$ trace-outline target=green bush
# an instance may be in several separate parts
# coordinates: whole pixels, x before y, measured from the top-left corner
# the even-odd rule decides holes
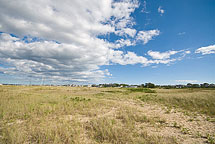
[[[156,93],[156,91],[148,88],[129,88],[127,89],[131,92],[138,92],[151,93]]]

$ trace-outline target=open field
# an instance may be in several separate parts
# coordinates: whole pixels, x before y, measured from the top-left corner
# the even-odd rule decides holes
[[[0,86],[0,143],[51,143],[76,143],[80,144],[87,143],[128,143],[153,144],[168,143],[166,144],[183,143],[206,143],[215,144],[215,89],[136,89],[114,88],[93,88],[34,86]]]

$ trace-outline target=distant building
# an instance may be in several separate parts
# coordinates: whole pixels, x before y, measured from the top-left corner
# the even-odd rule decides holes
[[[215,88],[215,84],[210,84],[209,87],[211,88]]]
[[[183,88],[185,86],[181,85],[176,85],[176,88]]]
[[[99,86],[100,88],[105,86],[101,84]]]
[[[132,86],[129,86],[129,88],[136,88],[138,87],[134,85],[130,85]]]
[[[203,88],[208,88],[210,85],[208,83],[204,83],[199,85]]]

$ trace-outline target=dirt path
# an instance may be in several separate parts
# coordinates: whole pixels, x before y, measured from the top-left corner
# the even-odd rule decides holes
[[[172,136],[176,137],[176,138],[179,143],[186,144],[203,143],[207,143],[209,138],[210,138],[210,135],[215,134],[215,123],[214,123],[207,121],[205,116],[201,115],[199,115],[195,117],[186,115],[183,113],[173,109],[169,112],[167,112],[166,107],[158,105],[154,105],[141,102],[129,101],[122,101],[119,103],[126,105],[126,106],[134,108],[140,111],[145,115],[148,117],[158,117],[161,119],[165,120],[164,124],[160,127],[154,127],[145,123],[144,128],[147,128],[147,132],[148,132],[154,135],[155,134],[163,136]]]
[[[116,103],[109,109],[103,110],[98,114],[94,117],[87,117],[82,115],[78,116],[79,121],[82,123],[86,123],[93,119],[97,118],[108,117],[112,117],[114,118],[117,114],[118,110],[123,107],[126,107],[130,108],[135,109],[148,118],[152,119],[154,118],[158,118],[162,120],[163,120],[162,124],[158,123],[153,125],[149,123],[141,123],[136,127],[144,127],[144,131],[145,129],[149,135],[155,135],[167,137],[174,137],[176,138],[178,143],[183,144],[190,144],[209,143],[209,141],[210,135],[214,135],[215,133],[215,123],[206,120],[206,116],[202,115],[192,116],[185,115],[184,113],[179,111],[175,109],[168,111],[166,107],[160,105],[150,104],[144,102],[128,100],[105,100],[108,102]],[[85,139],[86,134],[83,134],[83,139]],[[72,119],[72,116],[68,116],[67,118]]]

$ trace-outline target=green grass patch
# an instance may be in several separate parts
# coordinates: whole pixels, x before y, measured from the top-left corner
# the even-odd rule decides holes
[[[103,91],[101,92],[114,93],[121,93],[123,91],[113,90],[106,90],[108,91]]]
[[[131,92],[137,92],[150,93],[156,93],[156,91],[148,88],[128,88],[127,90]]]
[[[81,102],[82,101],[91,101],[91,99],[90,98],[86,99],[88,98],[76,97],[74,98],[70,98],[71,101]]]

